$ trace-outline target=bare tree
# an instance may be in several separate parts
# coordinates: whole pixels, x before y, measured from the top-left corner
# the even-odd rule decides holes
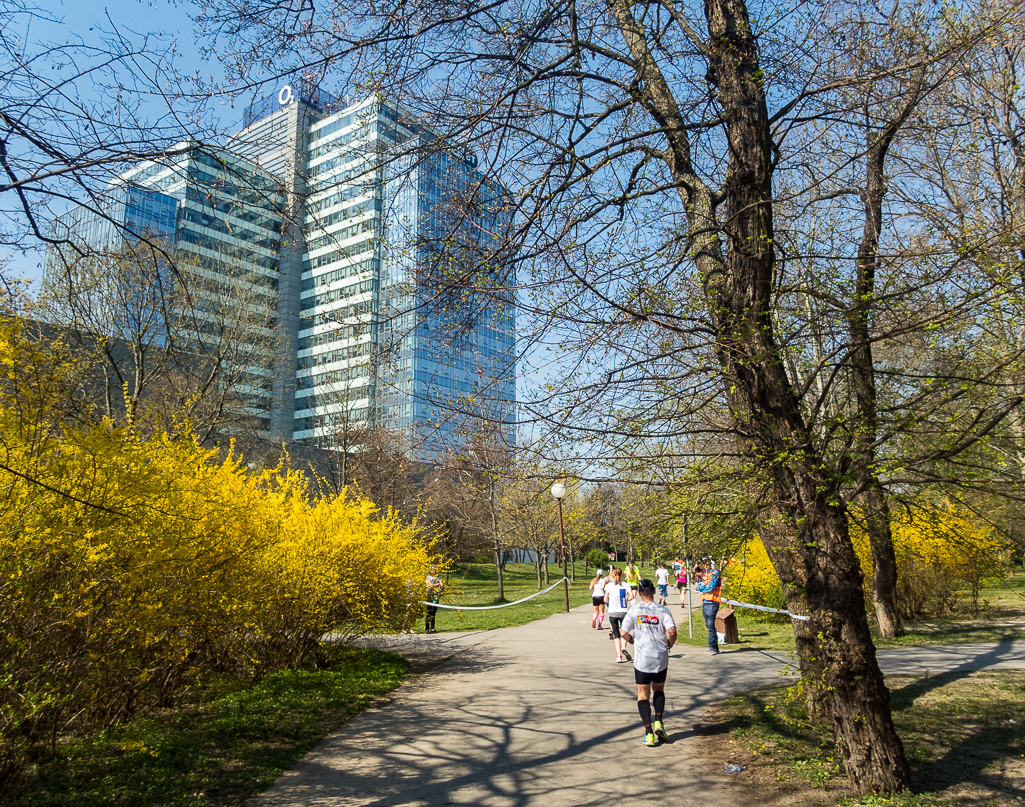
[[[5,222],[0,229],[0,244],[23,251],[44,244],[62,244],[74,248],[72,241],[49,230],[48,221],[71,204],[87,204],[101,216],[108,215],[99,202],[108,184],[126,167],[142,159],[169,159],[195,146],[184,142],[187,137],[204,139],[203,108],[210,98],[194,92],[194,81],[177,73],[175,41],[158,35],[133,32],[109,16],[97,20],[92,33],[65,31],[52,11],[18,0],[0,9],[0,90],[5,100],[0,116],[0,206]],[[49,33],[53,39],[36,39]]]
[[[220,261],[212,269],[198,256],[139,240],[116,249],[94,250],[74,257],[48,274],[40,308],[48,319],[67,328],[68,338],[100,378],[95,390],[102,414],[117,423],[127,421],[140,428],[149,421],[167,428],[188,419],[202,442],[251,436],[264,427],[259,418],[269,409],[271,369],[277,338],[273,327],[276,299],[241,262]]]
[[[484,430],[468,437],[468,442],[460,453],[452,455],[442,465],[444,474],[453,478],[456,482],[452,505],[460,514],[461,522],[481,524],[495,565],[499,601],[504,599],[504,572],[510,544],[502,517],[502,493],[512,470],[511,451],[500,431]]]
[[[509,543],[528,549],[534,563],[538,590],[549,581],[548,559],[558,544],[558,525],[555,508],[552,503],[547,480],[532,473],[537,469],[521,468],[519,477],[509,481],[504,488],[501,497],[501,518],[503,531]]]

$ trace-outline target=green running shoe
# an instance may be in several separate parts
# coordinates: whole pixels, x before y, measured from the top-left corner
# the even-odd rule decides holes
[[[656,720],[653,724],[653,731],[657,738],[662,741],[668,741],[668,736],[666,732],[662,721]]]
[[[658,745],[658,741],[654,733],[646,733],[642,741],[644,745],[650,747],[654,747]]]

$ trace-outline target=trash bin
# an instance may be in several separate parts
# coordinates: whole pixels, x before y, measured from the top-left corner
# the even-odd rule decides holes
[[[732,608],[720,609],[716,617],[715,626],[716,630],[719,635],[719,641],[726,644],[739,644],[739,634],[737,620]]]

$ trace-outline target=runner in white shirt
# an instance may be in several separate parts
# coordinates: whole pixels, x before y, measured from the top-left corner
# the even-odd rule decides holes
[[[664,689],[667,673],[669,651],[676,642],[677,634],[675,623],[669,608],[654,603],[655,586],[650,579],[644,579],[639,582],[638,591],[641,601],[629,610],[621,629],[622,636],[629,643],[634,644],[635,652],[634,662],[638,710],[645,728],[643,743],[647,746],[655,746],[668,739],[663,720],[665,701]],[[652,722],[652,709],[656,718]]]
[[[595,577],[591,582],[589,586],[592,597],[592,602],[594,609],[594,614],[592,620],[592,628],[596,628],[601,629],[605,614],[605,598],[604,591],[607,580],[603,575],[603,569],[598,569]]]
[[[629,609],[629,597],[630,587],[622,582],[622,569],[617,567],[610,570],[610,577],[605,588],[606,611],[609,618],[611,630],[610,637],[614,639],[616,652],[616,663],[632,660],[625,648],[625,644],[621,634],[622,621]]]
[[[663,605],[667,605],[668,591],[669,573],[665,567],[665,564],[660,562],[656,571],[656,580],[658,592],[658,604]]]

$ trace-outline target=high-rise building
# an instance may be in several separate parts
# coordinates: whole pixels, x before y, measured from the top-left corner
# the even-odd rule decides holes
[[[515,438],[515,308],[508,269],[494,258],[512,221],[508,191],[480,171],[474,155],[437,149],[437,136],[394,105],[375,97],[346,106],[297,80],[247,109],[242,128],[221,151],[197,150],[182,158],[137,166],[119,179],[129,197],[175,199],[174,240],[213,262],[246,256],[247,270],[276,293],[278,345],[263,420],[271,438],[325,445],[347,444],[366,427],[376,425],[401,434],[411,455],[425,460],[465,442],[468,431],[485,429],[511,444]]]
[[[515,310],[508,267],[495,264],[493,256],[512,222],[508,191],[479,171],[474,155],[433,148],[438,138],[395,105],[374,97],[342,108],[335,100],[298,83],[284,87],[246,112],[245,128],[228,143],[232,150],[280,177],[288,191],[291,216],[281,255],[282,320],[294,334],[295,384],[293,401],[281,401],[274,414],[284,430],[290,414],[293,439],[326,444],[371,422],[403,435],[413,455],[428,457],[465,442],[466,431],[486,428],[511,444],[515,441]],[[473,277],[480,287],[452,282],[450,277]]]
[[[67,242],[55,244],[47,255],[43,285],[56,299],[55,311],[65,324],[77,327],[107,327],[107,335],[123,340],[142,338],[158,344],[175,337],[197,361],[220,359],[224,346],[224,297],[245,310],[233,312],[234,340],[249,342],[231,346],[233,360],[246,363],[237,385],[241,408],[265,431],[271,428],[274,346],[277,337],[278,259],[284,199],[276,177],[224,150],[182,143],[168,161],[145,162],[125,172],[93,203],[76,207],[51,222],[51,236]],[[103,322],[77,315],[89,312],[72,298],[81,295],[86,286],[94,309],[111,312]],[[149,265],[131,269],[122,264],[141,261],[138,246],[143,240],[154,247],[141,262]],[[132,311],[119,319],[115,309],[144,307],[147,317]],[[136,254],[117,257],[126,248]]]

